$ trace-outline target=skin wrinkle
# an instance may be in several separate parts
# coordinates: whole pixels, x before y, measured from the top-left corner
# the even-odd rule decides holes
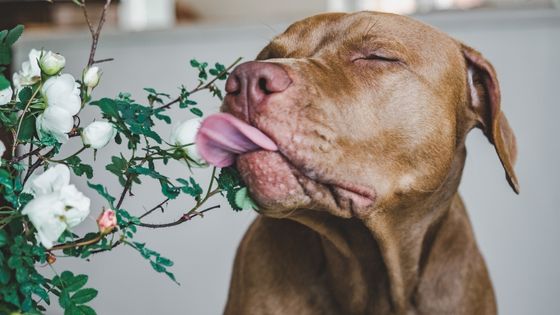
[[[465,140],[467,133],[475,126],[481,127],[495,148],[512,183],[517,183],[511,166],[515,157],[514,136],[499,106],[499,89],[493,68],[480,54],[437,30],[408,18],[390,14],[361,12],[353,14],[323,14],[296,22],[264,48],[257,58],[262,67],[272,64],[282,67],[293,83],[285,90],[270,94],[250,111],[248,121],[278,144],[279,152],[256,151],[238,156],[237,166],[253,197],[262,210],[242,241],[235,262],[225,314],[351,314],[496,314],[496,306],[492,287],[484,261],[477,247],[468,217],[457,191],[466,157]],[[222,109],[239,117],[242,100],[227,94]],[[358,56],[375,52],[400,61],[366,60]]]

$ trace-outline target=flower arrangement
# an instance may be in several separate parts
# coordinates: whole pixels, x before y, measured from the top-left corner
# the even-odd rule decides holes
[[[212,196],[225,195],[235,211],[255,207],[234,168],[213,169],[208,187],[204,190],[194,177],[173,178],[160,171],[159,166],[173,160],[181,161],[192,172],[209,165],[198,154],[194,141],[204,113],[192,96],[205,90],[220,100],[223,94],[215,83],[226,78],[230,70],[239,60],[226,67],[218,62],[211,68],[207,62],[191,60],[189,65],[198,71],[198,85],[191,89],[181,86],[176,97],[146,87],[147,98],[144,103],[135,101],[130,94],[120,93],[117,97],[94,100],[93,93],[102,78],[100,63],[108,60],[95,61],[95,51],[110,0],[106,4],[96,29],[89,20],[84,0],[75,0],[82,8],[92,36],[92,44],[88,62],[78,79],[64,71],[65,57],[49,50],[32,50],[10,82],[4,74],[12,62],[11,47],[23,33],[23,25],[0,32],[0,129],[12,137],[12,143],[0,143],[0,314],[40,314],[54,297],[67,314],[97,314],[88,304],[99,292],[87,287],[88,275],[56,270],[56,260],[61,255],[85,259],[97,253],[110,251],[122,245],[135,249],[157,271],[177,282],[170,268],[174,262],[134,239],[137,228],[163,228],[180,224],[220,206],[207,206]],[[102,149],[113,140],[122,152],[112,157],[105,169],[116,177],[123,188],[117,192],[109,191],[104,184],[92,182],[94,168],[81,160],[81,155]],[[139,213],[123,207],[123,202],[135,185],[139,185],[145,177],[158,181],[161,188],[162,200],[145,212]],[[162,224],[147,223],[145,219],[183,193],[192,197],[192,207],[175,221]],[[169,140],[154,131],[155,124],[171,125],[173,121],[165,112],[174,106],[185,109],[193,118],[176,125]],[[76,235],[72,230],[90,216],[97,216],[97,230],[83,235]],[[80,112],[86,105],[99,108],[100,117],[83,127]],[[95,192],[106,200],[106,208],[92,210],[89,196]],[[81,142],[81,149],[69,156],[61,156],[61,148],[69,142]],[[89,191],[81,191],[73,184],[71,175],[88,178]],[[49,266],[54,272],[52,279],[37,271],[40,266]]]

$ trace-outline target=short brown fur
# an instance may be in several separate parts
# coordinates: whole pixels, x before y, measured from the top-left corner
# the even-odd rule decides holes
[[[227,95],[222,109],[249,122],[271,137],[280,147],[279,153],[259,152],[240,155],[237,165],[262,213],[251,225],[238,248],[225,315],[255,314],[288,315],[323,314],[496,314],[496,304],[491,282],[482,256],[477,246],[465,208],[457,191],[466,157],[465,137],[472,128],[481,128],[498,153],[510,185],[518,193],[519,187],[513,168],[516,156],[515,138],[500,107],[500,93],[495,71],[489,62],[473,49],[428,26],[402,16],[367,12],[351,14],[323,14],[295,23],[263,49],[257,60],[281,65],[293,82],[284,92],[269,96],[265,104],[250,108],[249,114],[241,112],[234,96]],[[361,206],[337,188],[338,183],[357,185],[375,194],[373,205]],[[276,178],[281,165],[290,172],[285,190],[277,182],[273,188],[267,179]],[[270,168],[264,169],[268,161],[275,161]],[[382,55],[368,59],[370,53]]]

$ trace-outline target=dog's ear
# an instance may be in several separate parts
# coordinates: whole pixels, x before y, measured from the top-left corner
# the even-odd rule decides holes
[[[513,166],[516,160],[517,154],[517,149],[515,136],[504,114],[500,108],[500,90],[495,70],[489,61],[488,61],[477,51],[472,48],[462,44],[462,51],[466,60],[468,81],[468,86],[470,93],[470,99],[471,105],[477,117],[477,127],[481,128],[488,139],[494,146],[505,171],[507,180],[514,191],[519,194],[519,184]]]

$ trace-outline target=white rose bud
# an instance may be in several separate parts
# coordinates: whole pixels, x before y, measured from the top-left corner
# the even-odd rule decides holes
[[[29,219],[37,231],[37,237],[44,247],[48,249],[52,247],[54,243],[66,229],[74,227],[81,223],[89,215],[90,209],[90,199],[77,190],[75,186],[70,184],[70,172],[67,166],[60,164],[50,168],[42,174],[29,179],[24,188],[24,192],[33,194],[35,198],[24,207],[22,214],[27,215]]]
[[[13,95],[13,91],[11,87],[9,87],[2,90],[0,90],[0,106],[1,106],[5,105],[11,101]]]
[[[192,161],[188,161],[191,166],[205,167],[209,165],[202,159],[202,158],[199,154],[195,144],[195,138],[199,128],[200,128],[202,119],[200,118],[194,118],[183,122],[174,128],[171,134],[170,140],[172,144],[180,147],[186,153],[188,157],[194,161],[194,164]]]
[[[101,74],[102,74],[99,68],[100,67],[93,66],[88,69],[84,72],[83,79],[83,83],[87,86],[90,91],[97,86],[100,80]]]
[[[40,138],[44,136],[44,134],[48,134],[56,138],[59,143],[65,143],[69,139],[68,134],[72,129],[74,124],[74,119],[72,115],[62,108],[54,106],[50,106],[42,114],[37,117],[36,124],[36,128],[38,132]]]
[[[111,139],[115,137],[117,131],[113,124],[105,121],[95,121],[88,125],[82,132],[82,138],[84,145],[89,146],[95,149],[100,149],[104,147],[108,144]]]
[[[59,54],[49,51],[44,53],[42,57],[40,58],[39,65],[42,71],[47,75],[52,76],[60,72],[64,67],[66,62],[65,57]]]
[[[81,108],[81,104],[79,84],[75,80],[73,76],[69,74],[64,74],[59,76],[51,77],[44,83],[41,91],[47,102],[48,107],[58,107],[64,109],[72,116],[77,114]]]

